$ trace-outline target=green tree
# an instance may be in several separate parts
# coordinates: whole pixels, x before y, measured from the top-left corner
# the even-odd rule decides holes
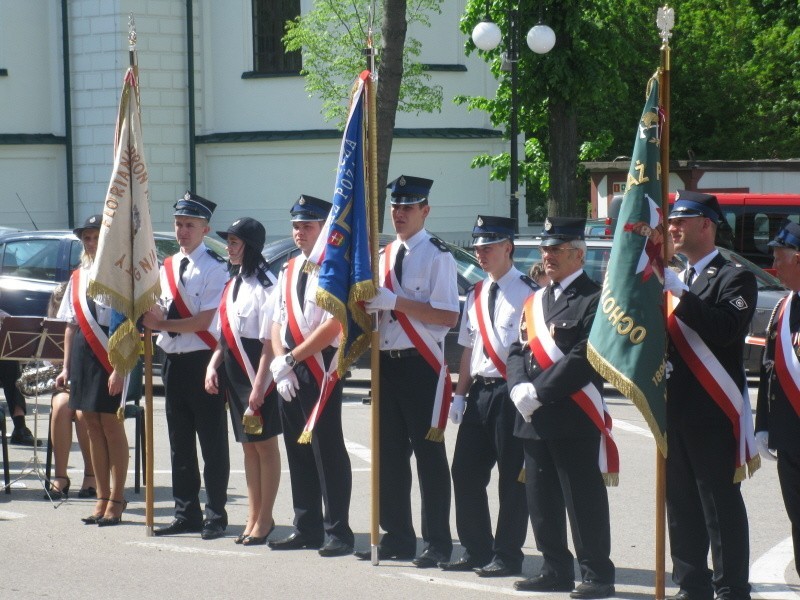
[[[518,4],[522,33],[537,22],[538,15],[556,32],[556,46],[546,55],[536,55],[522,43],[518,65],[520,109],[519,118],[520,130],[525,136],[525,151],[520,168],[521,180],[525,182],[529,214],[538,220],[546,213],[557,215],[586,215],[589,186],[581,190],[582,175],[578,161],[597,159],[616,149],[616,141],[624,124],[626,153],[630,152],[632,140],[631,125],[642,105],[644,84],[657,66],[658,38],[654,23],[655,11],[630,0],[583,0],[573,3],[562,3],[555,0],[519,0]],[[501,80],[495,99],[463,96],[456,99],[472,109],[486,110],[494,126],[506,126],[510,109],[511,93],[509,79],[501,70],[503,46],[481,54],[491,65],[492,72]],[[488,13],[504,32],[508,32],[509,0],[469,0],[461,25],[462,31],[469,35],[476,23]],[[490,166],[492,179],[506,179],[509,165],[508,153],[497,156],[482,155],[473,160],[473,166]],[[467,39],[466,52],[476,51],[472,41]]]
[[[381,26],[372,32],[374,48],[378,49],[377,60],[378,87],[377,92],[377,162],[380,218],[382,222],[396,111],[415,113],[440,111],[443,95],[441,85],[429,85],[430,76],[417,60],[421,50],[421,42],[407,36],[408,23],[430,26],[428,15],[440,11],[441,0],[381,0],[372,19]],[[323,115],[326,120],[337,119],[339,128],[343,127],[347,114],[347,99],[355,76],[365,68],[364,50],[370,31],[370,0],[318,0],[311,11],[288,23],[284,40],[287,50],[303,50],[303,73],[306,77],[306,90],[323,100]]]

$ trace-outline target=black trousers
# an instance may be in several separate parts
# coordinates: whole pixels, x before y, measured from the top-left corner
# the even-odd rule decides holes
[[[337,383],[312,433],[311,443],[299,444],[298,440],[318,400],[320,390],[304,361],[294,368],[300,387],[292,402],[280,401],[284,438],[289,467],[294,511],[294,527],[311,543],[321,545],[325,539],[335,539],[352,546],[354,542],[354,535],[349,524],[349,511],[352,487],[352,475],[350,459],[346,449],[342,429],[342,383]]]
[[[20,362],[11,360],[0,360],[0,381],[2,385],[9,410],[9,417],[13,417],[14,413],[15,407],[19,406],[21,408],[23,415],[27,415],[27,410],[26,401],[24,397],[16,386],[16,382],[20,375],[21,371]]]
[[[615,569],[610,557],[610,524],[607,491],[598,465],[599,431],[597,436],[540,440],[523,439],[524,444],[528,506],[536,544],[544,559],[541,574],[554,577],[563,582],[574,581],[574,559],[567,545],[567,516],[569,521],[582,580],[609,583],[614,583]]]
[[[165,387],[166,413],[171,452],[173,493],[175,504],[175,516],[197,526],[205,520],[219,522],[227,527],[227,514],[225,509],[230,469],[227,422],[223,396],[208,394],[204,388],[205,370],[212,353],[210,349],[182,354],[167,354],[163,369],[163,379]],[[195,439],[199,440],[204,463],[203,478],[205,485],[207,500],[204,516],[199,502],[200,476]]]
[[[778,449],[777,469],[783,498],[787,513],[791,522],[795,564],[795,568],[800,576],[800,456],[795,452]]]
[[[525,487],[519,480],[524,461],[522,440],[513,435],[517,410],[510,400],[506,382],[500,380],[492,383],[475,382],[470,388],[463,420],[459,427],[452,466],[457,530],[460,542],[470,560],[483,566],[498,557],[511,569],[520,569],[524,557],[521,549],[526,537],[528,515]],[[499,509],[495,534],[493,538],[487,490],[495,463],[498,467]]]
[[[668,428],[669,452],[666,463],[666,494],[668,523],[673,571],[673,581],[694,598],[710,600],[716,595],[727,600],[750,599],[749,570],[749,531],[746,511],[739,483],[733,483],[734,469],[735,441],[731,431],[676,427]],[[713,572],[708,569],[707,563],[709,550],[712,558]]]
[[[425,440],[430,427],[438,374],[434,372],[421,356],[394,358],[381,354],[380,443],[380,523],[385,532],[381,544],[403,554],[413,554],[416,549],[416,536],[412,520],[411,499],[412,476],[410,461],[412,451],[415,456],[422,503],[421,530],[424,544],[449,558],[452,551],[452,539],[449,524],[451,493],[449,466],[444,443]]]

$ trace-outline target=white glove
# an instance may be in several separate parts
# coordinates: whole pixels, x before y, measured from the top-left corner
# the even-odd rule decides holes
[[[515,405],[518,411],[526,422],[530,422],[532,414],[542,405],[538,398],[536,391],[532,383],[515,384],[510,393],[510,398]]]
[[[367,312],[375,312],[379,310],[392,310],[396,307],[397,295],[386,287],[380,287],[375,297],[365,302]]]
[[[672,363],[670,362],[672,361],[666,361],[665,366],[665,377],[667,380],[670,378],[674,368]]]
[[[292,371],[293,367],[287,363],[287,360],[289,353],[283,355],[277,356],[270,362],[270,370],[273,376],[274,381],[277,381],[285,376]]]
[[[768,444],[768,431],[759,431],[755,433],[756,446],[761,457],[767,460],[776,461],[777,457],[770,451]]]
[[[276,387],[279,394],[286,402],[291,402],[296,395],[296,390],[300,389],[296,374],[290,370],[283,378],[277,380]]]
[[[689,290],[689,288],[681,279],[674,270],[667,268],[664,271],[664,290],[671,293],[678,298],[682,296],[684,292]]]
[[[456,425],[461,424],[465,410],[465,395],[454,395],[449,412],[449,417],[452,423]]]

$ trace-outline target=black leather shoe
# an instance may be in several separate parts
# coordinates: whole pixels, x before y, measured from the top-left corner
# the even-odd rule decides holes
[[[28,427],[20,427],[14,429],[10,437],[10,442],[16,445],[31,446],[42,446],[42,440],[35,440],[32,433]]]
[[[179,519],[175,518],[169,525],[154,529],[153,534],[156,536],[161,536],[174,535],[186,533],[197,533],[202,531],[202,525],[193,525],[183,519]]]
[[[570,597],[576,599],[599,599],[606,598],[615,594],[615,588],[613,584],[590,581],[586,581],[581,583],[570,593]]]
[[[480,565],[475,563],[472,559],[467,556],[463,556],[456,561],[448,562],[439,562],[438,567],[444,571],[459,572],[467,572],[477,568]]]
[[[518,575],[521,571],[521,566],[516,568],[512,568],[508,566],[500,559],[495,559],[488,564],[482,567],[474,569],[474,572],[480,577],[504,577],[514,575]]]
[[[422,569],[427,568],[433,568],[437,567],[439,563],[449,562],[449,556],[437,551],[429,546],[418,556],[412,560],[412,564],[418,568]]]
[[[319,555],[323,557],[336,557],[349,555],[353,553],[353,546],[336,539],[330,539],[323,547],[318,550]]]
[[[415,552],[413,549],[409,552],[401,552],[391,548],[378,545],[378,560],[411,560],[414,556]],[[355,551],[354,554],[359,560],[371,560],[372,557],[371,548],[371,549]]]
[[[565,592],[572,591],[574,587],[574,582],[569,580],[559,580],[552,576],[546,575],[538,575],[538,576],[514,582],[514,590],[523,591],[552,592]]]
[[[277,550],[314,549],[320,549],[323,543],[315,543],[307,539],[299,532],[295,531],[287,537],[283,539],[274,541],[270,540],[268,544],[271,549]]]
[[[201,537],[204,540],[213,540],[224,536],[225,528],[219,521],[205,521],[202,528]]]
[[[666,600],[693,600],[692,596],[685,590],[681,590],[674,595],[666,597]]]

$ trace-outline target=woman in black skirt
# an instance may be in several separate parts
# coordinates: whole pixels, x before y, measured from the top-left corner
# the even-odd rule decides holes
[[[228,400],[235,437],[243,446],[245,470],[248,492],[248,518],[243,533],[234,541],[246,545],[263,545],[274,527],[273,508],[280,480],[280,454],[277,437],[282,431],[277,399],[269,367],[273,355],[270,338],[275,280],[261,254],[265,239],[265,228],[251,217],[235,220],[226,232],[217,232],[227,243],[229,258],[235,276],[225,288],[215,322],[221,338],[207,369],[205,386],[209,393],[216,394],[221,388]]]
[[[57,387],[70,386],[69,408],[80,412],[89,434],[91,460],[96,480],[97,501],[93,514],[83,519],[84,523],[102,526],[119,524],[125,507],[124,490],[129,459],[129,448],[123,422],[117,418],[124,378],[111,368],[107,354],[108,328],[112,318],[112,309],[90,298],[86,293],[89,271],[94,260],[98,244],[101,215],[93,215],[87,219],[83,227],[75,228],[74,233],[83,242],[84,251],[81,257],[81,266],[72,274],[57,317],[68,322],[64,347],[64,366],[56,381]]]

